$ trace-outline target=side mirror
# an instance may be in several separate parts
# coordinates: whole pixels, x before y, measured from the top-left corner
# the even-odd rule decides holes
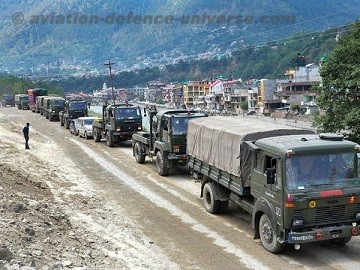
[[[267,184],[270,184],[271,185],[275,183],[275,179],[276,169],[272,168],[267,168],[266,171],[267,180]]]

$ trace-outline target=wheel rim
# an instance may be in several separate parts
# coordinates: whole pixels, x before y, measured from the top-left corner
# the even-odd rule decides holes
[[[273,230],[270,223],[267,220],[262,227],[262,230],[261,228],[263,238],[266,242],[271,243],[273,242]]]

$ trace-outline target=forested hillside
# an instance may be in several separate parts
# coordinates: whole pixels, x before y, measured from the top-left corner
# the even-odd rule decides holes
[[[207,52],[221,53],[248,45],[256,45],[287,37],[295,33],[320,31],[348,23],[358,18],[359,12],[360,0],[348,0],[344,1],[330,0],[325,1],[311,0],[304,1],[292,0],[275,0],[271,1],[253,0],[227,0],[217,1],[199,0],[195,1],[185,0],[126,0],[121,1],[113,0],[68,0],[58,1],[36,0],[3,0],[0,12],[0,48],[3,53],[0,56],[0,69],[15,69],[19,72],[35,73],[39,66],[51,64],[74,63],[88,66],[101,67],[103,62],[109,59],[116,61],[119,67],[126,67],[144,59],[150,62],[164,56],[175,58]],[[136,22],[135,17],[142,19],[146,16],[157,16],[172,16],[176,19],[170,24]],[[259,22],[265,16],[272,18],[292,17],[291,22]],[[230,19],[228,16],[253,17],[249,22],[240,21],[221,22],[220,18]],[[116,21],[117,16],[121,16],[129,21]],[[96,16],[100,20],[90,22],[91,16]],[[190,19],[200,15],[200,21]],[[208,16],[212,16],[216,20],[210,21]],[[263,70],[262,66],[257,68]]]
[[[216,78],[220,76],[227,77],[233,76],[245,80],[253,78],[284,78],[284,70],[288,68],[304,65],[308,63],[318,63],[321,57],[326,53],[330,54],[336,44],[336,35],[347,35],[353,24],[346,27],[336,28],[327,31],[308,34],[299,34],[287,39],[283,39],[276,42],[271,42],[261,47],[250,46],[234,51],[230,56],[219,59],[203,60],[183,61],[175,65],[168,65],[165,69],[153,68],[149,68],[126,72],[121,72],[114,77],[114,82],[116,87],[131,87],[137,85],[146,85],[149,81],[156,80],[160,80],[166,82],[179,82],[191,80],[201,80],[205,79]],[[109,83],[109,76],[99,76],[99,77],[76,79],[75,78],[52,83],[63,88],[67,91],[77,90],[90,91],[101,88],[103,83]],[[299,63],[298,55],[304,56]]]

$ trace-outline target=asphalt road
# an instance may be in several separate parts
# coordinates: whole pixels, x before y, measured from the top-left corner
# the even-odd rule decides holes
[[[338,247],[328,243],[302,245],[301,249],[297,251],[291,245],[287,246],[284,252],[275,255],[268,252],[263,248],[259,240],[254,240],[250,222],[250,216],[235,206],[231,206],[228,212],[217,215],[212,215],[206,212],[199,197],[200,185],[191,178],[185,169],[175,169],[169,177],[162,177],[157,174],[154,162],[147,159],[145,165],[137,164],[132,154],[132,148],[129,142],[113,148],[107,147],[105,142],[97,143],[91,140],[75,137],[57,122],[51,122],[43,117],[30,111],[23,111],[8,107],[0,109],[7,118],[17,124],[31,123],[31,132],[36,131],[55,143],[80,169],[87,178],[104,196],[107,204],[120,208],[127,218],[139,225],[143,233],[169,257],[181,269],[312,269],[358,269],[360,265],[360,238],[353,238],[345,247]]]

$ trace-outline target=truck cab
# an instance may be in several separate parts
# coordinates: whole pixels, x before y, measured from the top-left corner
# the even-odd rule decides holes
[[[256,144],[251,180],[251,194],[257,199],[255,203],[253,221],[260,231],[259,235],[265,247],[271,251],[273,247],[282,248],[281,243],[293,243],[297,249],[303,243],[329,240],[337,244],[346,244],[353,236],[357,236],[360,228],[360,212],[359,195],[360,189],[359,166],[359,159],[360,145],[346,140],[340,135],[334,134],[322,134],[301,136],[297,135],[259,139]],[[269,231],[281,241],[277,242],[273,239],[261,234],[264,225],[259,218],[259,212],[266,213],[273,227],[273,231]],[[267,209],[263,209],[265,204]]]
[[[141,112],[140,107],[127,103],[119,103],[121,104],[108,105],[103,107],[102,119],[95,119],[93,123],[93,136],[95,141],[98,142],[103,138],[106,139],[107,145],[110,147],[112,147],[117,143],[131,139],[132,135],[136,132],[142,130],[142,116]]]
[[[65,103],[64,108],[63,110],[59,112],[60,125],[66,127],[64,128],[69,129],[70,122],[72,119],[76,119],[80,117],[83,117],[88,116],[88,105],[87,101],[81,100],[66,100]]]
[[[150,132],[139,132],[132,136],[133,152],[136,162],[143,164],[145,161],[145,156],[156,157],[156,164],[159,175],[165,176],[169,174],[171,168],[178,165],[183,166],[187,164],[187,160],[186,147],[188,122],[192,119],[206,116],[205,114],[187,110],[169,110],[157,112],[154,108],[148,108],[148,112],[150,119]]]

